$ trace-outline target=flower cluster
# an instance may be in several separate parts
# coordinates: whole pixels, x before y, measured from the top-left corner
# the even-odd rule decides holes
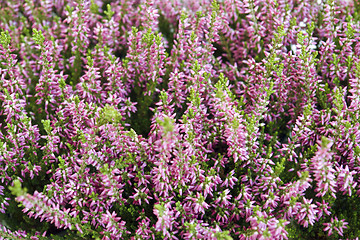
[[[360,205],[360,0],[170,0],[76,0],[0,1],[0,239],[247,239],[359,239],[360,219],[357,214]]]

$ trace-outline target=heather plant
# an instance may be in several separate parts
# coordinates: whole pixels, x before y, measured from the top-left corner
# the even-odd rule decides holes
[[[340,239],[358,239],[360,235],[360,145],[360,90],[360,0],[334,0],[222,0],[170,0],[97,0],[57,1],[0,0],[0,239]]]

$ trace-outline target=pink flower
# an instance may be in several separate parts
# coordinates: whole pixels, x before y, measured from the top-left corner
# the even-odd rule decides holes
[[[308,227],[309,224],[312,225],[314,224],[317,218],[317,214],[319,211],[318,209],[317,211],[317,206],[314,204],[312,204],[312,199],[306,199],[304,196],[303,198],[303,203],[301,206],[301,208],[298,213],[295,217],[298,221],[301,224],[305,227]]]
[[[335,170],[331,161],[333,155],[330,151],[331,145],[332,147],[332,142],[329,142],[326,146],[322,146],[324,143],[319,142],[318,150],[315,155],[311,160],[311,171],[314,175],[317,188],[314,190],[318,192],[315,196],[323,196],[328,192],[336,199],[335,193],[335,189],[337,185],[335,174]]]
[[[171,232],[173,232],[173,231],[174,211],[169,208],[171,208],[171,204],[169,203],[165,203],[167,204],[163,204],[159,205],[160,204],[155,205],[154,212],[158,219],[155,225],[155,229],[162,232],[165,236],[170,237],[171,237]]]
[[[336,172],[338,173],[337,180],[337,184],[340,188],[340,192],[341,190],[344,194],[348,193],[350,197],[352,194],[353,188],[354,190],[357,185],[357,182],[354,181],[353,176],[358,172],[354,171],[350,171],[348,166],[346,165],[345,167],[342,165],[339,167],[336,166]]]
[[[348,228],[345,226],[349,224],[346,221],[345,223],[345,219],[340,220],[339,221],[337,217],[334,218],[331,218],[331,222],[330,223],[326,223],[322,224],[327,227],[324,228],[324,231],[328,231],[328,236],[332,235],[333,230],[336,230],[339,235],[342,236],[343,236],[343,229],[344,229]]]
[[[104,227],[104,229],[101,233],[105,236],[103,237],[107,236],[111,238],[109,239],[121,239],[122,235],[126,232],[125,221],[121,221],[121,217],[117,216],[118,215],[114,212],[110,213],[109,211],[106,211],[106,213],[102,214],[101,221],[101,225],[105,226]]]
[[[194,211],[196,214],[201,213],[202,213],[203,216],[205,214],[205,210],[207,210],[210,206],[206,201],[205,197],[204,197],[199,193],[197,193],[195,198],[193,198],[194,204]]]
[[[319,220],[323,215],[324,212],[327,215],[331,215],[329,203],[326,203],[324,199],[320,204],[320,202],[316,202],[316,203],[318,206],[318,211],[319,211],[317,220]]]

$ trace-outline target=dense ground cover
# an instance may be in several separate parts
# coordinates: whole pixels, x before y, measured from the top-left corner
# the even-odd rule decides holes
[[[354,239],[360,236],[360,119],[360,2],[336,0],[224,0],[220,1],[198,0],[80,0],[76,1],[56,0],[0,0],[0,231],[0,239],[337,239]]]

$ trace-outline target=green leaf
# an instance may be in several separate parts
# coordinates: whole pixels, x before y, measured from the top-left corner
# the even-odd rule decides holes
[[[13,181],[13,186],[9,186],[9,189],[13,195],[17,196],[17,197],[25,195],[27,190],[26,189],[25,187],[24,189],[21,187],[21,183],[19,179],[17,179]]]
[[[11,41],[11,37],[7,29],[6,31],[2,31],[0,35],[0,40],[1,46],[2,44],[5,49],[8,45],[9,47],[9,45]]]
[[[41,45],[42,45],[45,39],[41,30],[37,30],[36,28],[33,28],[33,40],[34,40],[36,44]]]

